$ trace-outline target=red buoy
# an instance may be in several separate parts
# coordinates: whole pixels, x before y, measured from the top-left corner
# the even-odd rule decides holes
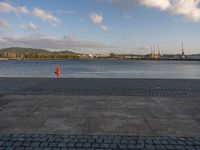
[[[57,65],[55,73],[57,77],[59,77],[61,72],[60,70],[60,66],[58,65]]]

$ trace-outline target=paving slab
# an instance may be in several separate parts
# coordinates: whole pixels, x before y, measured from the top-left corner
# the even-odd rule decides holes
[[[89,120],[90,119],[84,118],[78,118],[60,117],[49,118],[48,119],[37,131],[38,133],[43,134],[76,134],[81,135],[88,134]]]
[[[0,98],[0,101],[4,102],[7,100],[9,101],[0,106],[0,133],[7,133],[5,132],[14,133],[33,133],[38,134],[42,133],[51,134],[62,133],[91,135],[98,134],[105,135],[103,134],[112,135],[128,135],[171,136],[196,136],[200,135],[200,106],[198,103],[200,99],[190,97],[187,104],[187,98],[163,98],[153,97],[145,98],[147,97],[107,96],[41,96],[9,95]]]
[[[11,133],[25,133],[29,134],[32,133],[32,135],[36,131],[46,122],[46,118],[43,118],[42,116],[38,118],[34,117],[23,117],[25,116],[17,117],[12,117],[4,115],[0,117],[0,133],[6,133],[4,134]]]
[[[167,80],[155,79],[156,80],[145,79],[51,79],[4,78],[0,78],[0,149],[4,150],[9,149],[91,149],[183,149],[188,150],[192,149],[196,150],[200,149],[200,80]]]
[[[200,122],[198,120],[176,119],[146,119],[148,123],[157,135],[163,136],[170,135],[183,136],[187,135],[194,136],[199,136],[200,134]],[[195,133],[194,131],[195,128]]]

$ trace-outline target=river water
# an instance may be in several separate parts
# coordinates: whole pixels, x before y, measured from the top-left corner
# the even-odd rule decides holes
[[[140,60],[58,60],[54,61],[44,60],[38,61],[40,60],[29,61],[31,60],[21,61],[23,60],[18,61],[4,60],[6,61],[0,60],[0,77],[48,77],[52,78],[56,77],[55,73],[56,66],[59,65],[61,69],[61,73],[60,77],[63,78],[164,78],[187,79],[200,79],[200,61],[152,61],[144,60],[146,61]]]

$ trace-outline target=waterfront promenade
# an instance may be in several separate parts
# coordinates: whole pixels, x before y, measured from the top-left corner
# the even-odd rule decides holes
[[[33,78],[0,78],[0,149],[17,148],[22,148],[46,149],[50,148],[59,149],[65,148],[88,149],[177,149],[200,150],[200,80],[190,80],[132,79],[52,79],[41,78],[39,79]]]
[[[200,97],[200,80],[178,79],[111,79],[79,78],[60,78],[56,79],[52,78],[0,78],[0,95],[54,95],[77,96],[130,96],[153,97]]]

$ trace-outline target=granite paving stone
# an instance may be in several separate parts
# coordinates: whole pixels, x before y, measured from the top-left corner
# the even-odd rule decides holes
[[[64,138],[68,138],[69,140],[67,141],[70,141],[72,137],[77,140],[80,135],[72,135],[68,136],[69,135],[55,134],[43,134],[42,136],[47,138],[49,142],[34,142],[34,137],[35,139],[36,134],[32,135],[33,134],[14,134],[16,135],[10,134],[7,135],[2,133],[0,142],[4,144],[0,146],[2,150],[13,149],[66,149],[96,149],[94,150],[101,149],[107,149],[105,150],[112,149],[136,149],[151,150],[155,149],[162,150],[174,150],[172,149],[181,150],[199,150],[199,146],[197,142],[197,146],[194,141],[200,142],[200,139],[195,138],[191,137],[164,137],[150,136],[152,137],[144,136],[120,136],[116,135],[116,136],[112,135],[108,136],[102,135],[95,136],[97,135],[87,135],[85,138],[81,137],[87,141],[92,141],[90,142],[83,142],[79,143],[78,141],[74,142],[64,142]],[[23,144],[20,139],[20,138],[24,136],[25,138],[29,138],[33,141],[28,144]],[[155,141],[159,139],[161,144],[147,144],[148,142],[146,141]],[[9,138],[10,139],[14,138],[12,137],[15,136],[16,140],[10,145],[5,144],[9,142]],[[56,138],[62,139],[61,142],[52,142],[51,139],[58,139]],[[172,145],[168,142],[163,142],[169,140],[174,141]],[[97,142],[99,138],[103,140],[101,144]],[[139,141],[137,145],[134,140]],[[120,139],[117,144],[116,139]],[[183,145],[184,144],[182,142],[187,143]],[[89,139],[93,139],[94,140],[89,140]],[[113,142],[111,141],[115,141],[115,143]],[[1,140],[4,139],[4,141]],[[193,143],[192,145],[190,144]]]
[[[183,79],[179,80],[175,79],[77,79],[55,79],[45,78],[41,79],[33,78],[0,78],[0,149],[4,150],[13,149],[44,149],[48,150],[57,149],[59,150],[64,149],[92,149],[117,149],[142,149],[140,150],[153,149],[163,150],[167,149],[171,150],[175,149],[182,150],[200,150],[200,80],[195,80]]]
[[[98,96],[102,95],[123,96],[136,96],[157,97],[200,97],[200,80],[190,79],[103,79],[71,78],[59,78],[61,79],[46,78],[0,78],[0,95],[75,95],[86,95],[84,96],[90,95],[94,95]]]

